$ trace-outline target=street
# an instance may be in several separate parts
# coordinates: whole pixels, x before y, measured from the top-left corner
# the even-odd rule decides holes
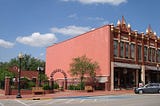
[[[80,105],[87,106],[160,106],[160,94],[147,94],[139,95],[133,94],[129,94],[127,95],[118,95],[102,96],[84,97],[68,97],[62,98],[64,97],[58,98],[49,99],[39,100],[15,99],[8,99],[10,100],[4,99],[5,100],[1,99],[0,102],[0,106],[54,106],[52,105],[59,106],[82,106]]]

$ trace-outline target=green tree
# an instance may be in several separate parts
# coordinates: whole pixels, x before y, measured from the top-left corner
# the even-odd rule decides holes
[[[5,63],[0,62],[0,88],[4,89],[5,76],[6,78],[7,76],[11,78],[11,80],[14,76],[14,74],[12,72],[8,71],[8,63],[5,62]]]
[[[38,80],[41,80],[43,82],[48,81],[49,78],[48,78],[46,74],[42,73],[39,73],[38,78]]]
[[[84,55],[85,56],[77,57],[78,58],[73,58],[73,61],[70,65],[70,71],[72,76],[78,76],[80,79],[80,83],[81,85],[84,84],[84,76],[88,76],[92,78],[95,78],[96,72],[96,71],[99,67],[98,63],[96,62],[92,62],[92,60],[88,58]],[[82,86],[81,87],[82,89]]]
[[[22,66],[22,70],[37,70],[37,68],[38,66],[45,67],[45,61],[38,59],[34,57],[31,57],[31,55],[24,54],[22,60],[22,64],[21,62]],[[9,67],[16,66],[14,65],[19,66],[19,61],[18,57],[11,59],[8,63]]]
[[[8,76],[12,78],[15,76],[14,74],[9,71],[10,68],[14,66],[18,66],[19,68],[19,61],[18,57],[16,57],[12,59],[8,62],[0,62],[0,88],[3,88],[4,84],[5,77]],[[36,71],[38,66],[43,67],[43,69],[45,69],[45,61],[38,59],[34,57],[31,57],[31,55],[24,54],[21,62],[22,70],[31,70],[35,71],[34,70]],[[44,72],[41,72],[42,80],[42,82],[44,78],[45,80],[47,79],[44,74],[45,70],[42,71]]]

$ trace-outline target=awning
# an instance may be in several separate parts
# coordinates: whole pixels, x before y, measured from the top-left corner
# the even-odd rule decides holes
[[[150,66],[145,66],[145,70],[149,70],[160,71],[160,67]]]
[[[114,62],[114,67],[128,68],[135,69],[141,69],[142,66],[141,65],[133,64],[124,63]],[[149,66],[145,65],[145,70],[151,70],[156,71],[160,71],[160,67],[153,66]]]
[[[141,69],[141,66],[136,64],[132,64],[124,63],[114,62],[114,67],[118,67],[127,68],[137,69]]]

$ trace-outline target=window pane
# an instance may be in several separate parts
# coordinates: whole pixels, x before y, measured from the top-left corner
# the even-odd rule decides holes
[[[156,58],[155,53],[155,49],[153,48],[151,48],[151,62],[155,62],[155,56]]]
[[[114,56],[117,57],[118,55],[118,41],[116,40],[114,40]]]
[[[126,58],[129,58],[129,43],[126,43],[125,46],[126,52],[125,55],[126,53]]]
[[[157,57],[159,63],[160,61],[160,50],[157,51]]]
[[[149,50],[149,54],[147,55],[149,55],[149,59],[147,60],[151,61],[152,59],[151,52],[151,48],[147,49]]]
[[[133,44],[131,44],[131,58],[134,59],[135,57],[135,45]]]
[[[122,57],[123,59],[124,55],[124,42],[120,42],[120,57]]]
[[[138,45],[138,60],[141,60],[141,47],[142,46]]]
[[[147,61],[148,59],[148,49],[145,45],[144,50],[144,61]]]
[[[149,51],[149,61],[152,62],[156,62],[156,52],[155,48],[150,48]]]

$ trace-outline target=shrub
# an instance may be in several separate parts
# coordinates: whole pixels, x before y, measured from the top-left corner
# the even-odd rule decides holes
[[[48,84],[44,84],[43,87],[44,90],[50,90],[51,88]]]
[[[84,82],[82,82],[78,84],[77,87],[78,90],[84,90],[85,86]]]
[[[76,90],[76,85],[69,85],[68,88],[70,90]]]
[[[68,88],[70,90],[84,90],[84,83],[80,83],[76,85],[69,85]]]
[[[28,87],[31,88],[36,86],[36,83],[32,81],[29,81],[28,83]]]
[[[60,86],[56,83],[54,83],[54,89],[58,89],[59,87]]]
[[[29,89],[29,83],[28,85],[29,80],[28,79],[24,77],[25,78],[21,78],[21,86],[20,84],[21,88],[22,89]]]

